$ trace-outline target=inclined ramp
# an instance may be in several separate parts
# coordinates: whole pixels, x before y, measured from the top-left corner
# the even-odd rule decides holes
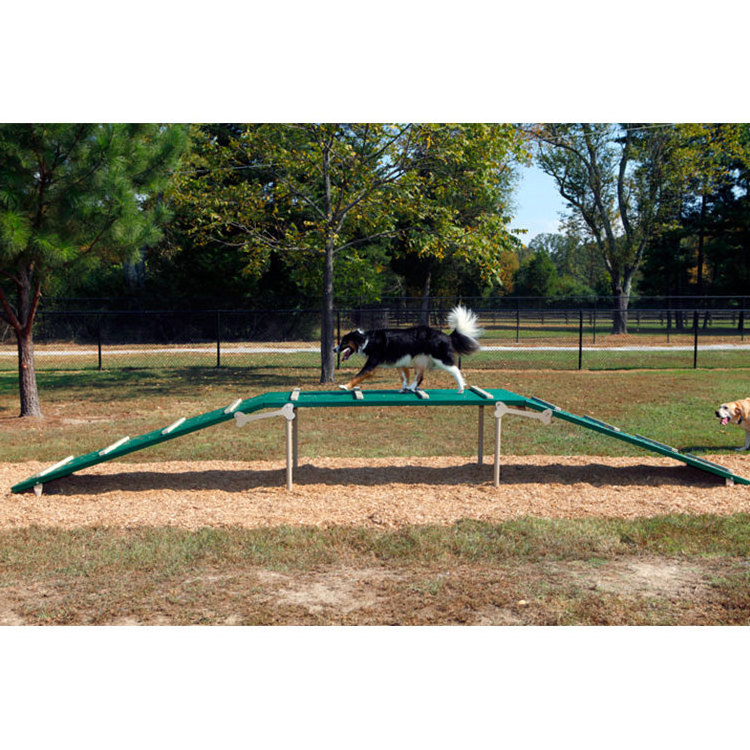
[[[40,493],[43,485],[97,464],[104,462],[235,419],[235,415],[246,415],[268,409],[279,410],[265,417],[283,413],[285,408],[326,408],[404,406],[490,406],[501,402],[512,408],[551,412],[553,418],[562,420],[636,446],[644,450],[662,455],[725,479],[727,483],[750,484],[750,480],[739,476],[718,464],[643,436],[628,433],[615,426],[590,416],[578,416],[536,397],[526,397],[504,389],[482,389],[473,387],[460,394],[452,389],[440,389],[403,393],[394,390],[344,391],[290,391],[264,393],[247,399],[238,399],[230,405],[189,418],[182,418],[171,424],[136,437],[125,436],[109,445],[78,457],[70,456],[13,486],[10,491],[17,493],[33,489]]]

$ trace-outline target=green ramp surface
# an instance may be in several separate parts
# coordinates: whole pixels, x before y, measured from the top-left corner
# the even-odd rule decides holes
[[[645,450],[663,455],[739,484],[750,484],[750,480],[738,476],[724,467],[691,454],[682,453],[674,448],[642,436],[629,434],[616,427],[591,417],[574,415],[541,399],[523,396],[504,389],[487,389],[471,388],[460,394],[452,389],[435,389],[424,391],[402,393],[396,390],[342,391],[290,391],[264,393],[247,399],[237,399],[233,404],[186,419],[181,419],[171,425],[157,429],[134,438],[126,437],[104,447],[78,457],[71,456],[11,487],[12,493],[19,493],[69,475],[102,462],[109,461],[169,440],[234,419],[234,413],[248,414],[266,409],[280,409],[289,403],[298,408],[413,406],[486,406],[501,402],[511,407],[541,411],[550,409],[554,417],[635,445]]]
[[[750,480],[736,475],[728,469],[715,463],[689,453],[685,453],[665,444],[647,437],[622,431],[619,427],[614,426],[590,416],[580,416],[564,411],[559,407],[537,398],[533,397],[527,399],[527,406],[540,412],[551,408],[553,417],[595,431],[655,453],[669,457],[698,469],[711,473],[738,484],[750,484]]]

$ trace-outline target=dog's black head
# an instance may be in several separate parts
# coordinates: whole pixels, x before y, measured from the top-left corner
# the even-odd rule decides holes
[[[353,354],[360,352],[367,340],[363,331],[359,329],[350,332],[343,336],[338,346],[334,347],[334,352],[340,352],[343,361],[345,361]]]

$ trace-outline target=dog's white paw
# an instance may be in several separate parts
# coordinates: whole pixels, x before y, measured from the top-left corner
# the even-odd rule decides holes
[[[352,390],[346,386],[348,385],[344,385],[342,384],[338,386],[340,390],[349,391]]]

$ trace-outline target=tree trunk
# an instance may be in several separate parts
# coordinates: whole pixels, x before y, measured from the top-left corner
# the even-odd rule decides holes
[[[334,334],[334,289],[333,278],[334,258],[333,245],[328,242],[325,251],[322,298],[321,331],[321,372],[320,383],[334,383],[335,365],[335,359],[333,349],[335,345]]]
[[[697,293],[701,296],[704,292],[704,277],[703,273],[704,259],[705,229],[706,212],[707,202],[705,192],[701,196],[701,205],[699,229],[697,257],[697,268],[696,283]]]
[[[334,281],[333,277],[334,267],[334,245],[335,223],[332,211],[332,199],[330,175],[330,157],[331,141],[324,145],[322,156],[323,160],[322,165],[325,190],[325,209],[328,220],[325,241],[321,325],[321,384],[334,383],[335,361],[333,349],[335,345],[334,336]],[[338,230],[340,231],[342,219],[338,223]]]
[[[423,287],[422,300],[421,298],[420,321],[421,325],[429,325],[430,291],[431,293],[431,277],[432,273],[430,267],[428,267]]]
[[[18,354],[20,401],[21,411],[19,417],[42,417],[37,386],[34,361],[34,347],[30,324],[28,330],[16,331]]]
[[[627,334],[628,318],[629,289],[624,289],[618,285],[613,291],[613,323],[612,332],[614,335]]]
[[[17,343],[20,402],[20,417],[42,417],[35,373],[33,336],[33,324],[41,295],[41,282],[32,283],[32,272],[28,269],[20,269],[18,276],[13,277],[17,288],[17,304],[15,312],[1,288],[0,291],[0,305],[4,319],[13,329]]]

